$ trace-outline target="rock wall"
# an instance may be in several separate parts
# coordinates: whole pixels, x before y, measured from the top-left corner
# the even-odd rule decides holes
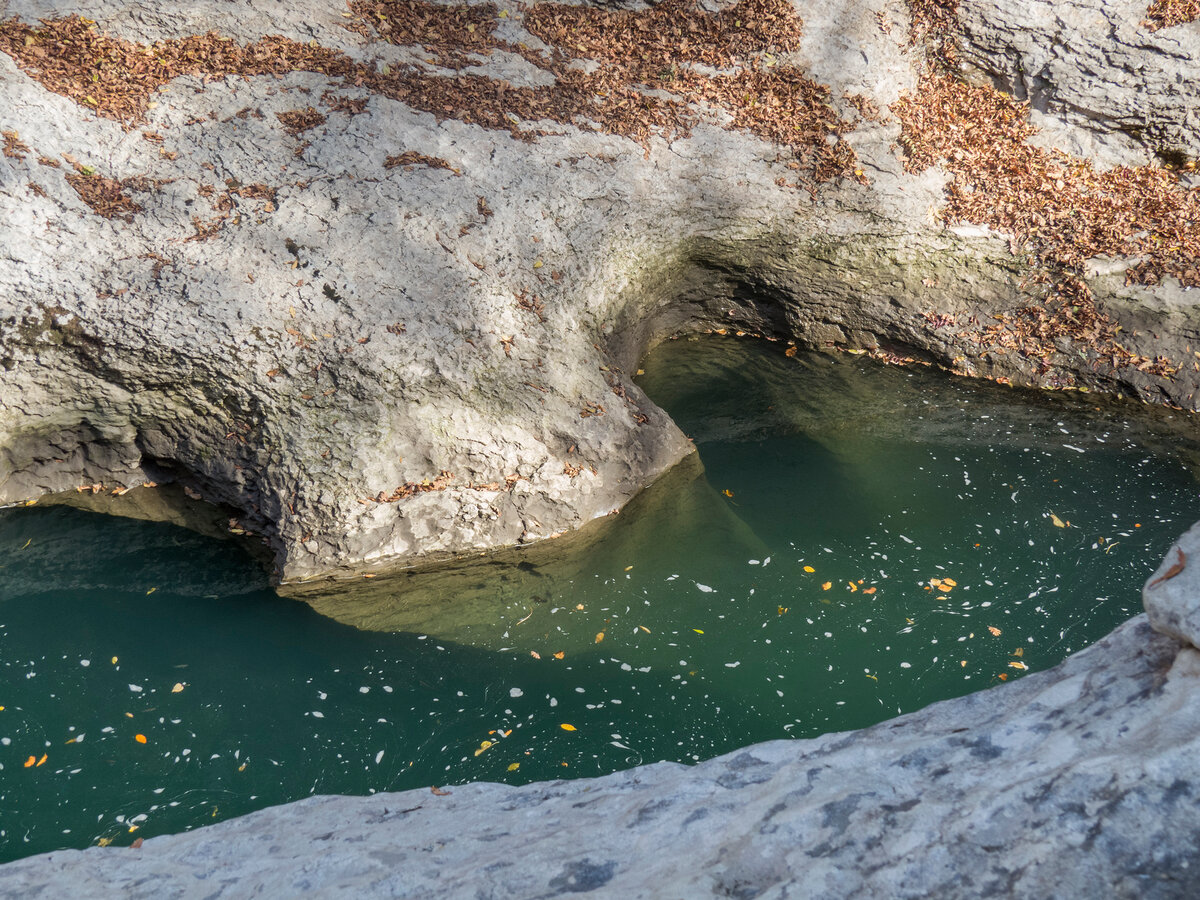
[[[808,4],[801,16],[778,0],[747,0],[724,15],[673,2],[652,13],[610,13],[552,4],[452,7],[397,0],[351,7],[306,0],[240,10],[214,2],[169,8],[114,0],[89,5],[88,20],[71,19],[68,3],[2,0],[0,210],[0,502],[19,503],[86,486],[105,493],[175,481],[269,545],[278,581],[375,571],[552,537],[615,510],[692,449],[675,426],[629,379],[642,352],[665,335],[699,328],[744,331],[816,348],[866,350],[887,360],[921,358],[960,372],[1029,384],[1103,389],[1196,409],[1195,306],[1176,283],[1125,287],[1119,265],[1093,277],[1100,312],[1121,335],[1119,350],[1063,332],[1031,351],[1006,339],[1005,328],[1047,300],[1049,287],[1010,238],[983,227],[940,223],[945,171],[906,172],[893,103],[916,90],[926,56],[908,41],[906,8],[882,1]],[[964,4],[972,64],[1011,69],[1003,4]],[[1188,131],[1186,88],[1160,115]],[[1153,39],[1185,56],[1196,49],[1170,28]],[[690,42],[655,45],[647,35],[686,33]],[[1081,92],[1077,78],[1055,96]],[[620,50],[642,40],[642,57]]]

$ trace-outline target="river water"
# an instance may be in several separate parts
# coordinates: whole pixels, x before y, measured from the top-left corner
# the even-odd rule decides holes
[[[595,775],[661,759],[690,763],[754,742],[862,727],[936,701],[1009,682],[1054,665],[1140,611],[1139,589],[1177,535],[1200,516],[1191,420],[1182,414],[1082,395],[1040,395],[847,356],[785,355],[777,344],[707,338],[670,342],[651,354],[638,381],[695,441],[700,455],[580,541],[484,564],[369,582],[312,599],[341,622],[268,590],[262,570],[239,546],[171,526],[45,506],[0,511],[0,859],[182,830],[316,793],[350,793]]]

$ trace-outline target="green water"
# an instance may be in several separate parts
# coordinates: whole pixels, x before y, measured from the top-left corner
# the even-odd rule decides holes
[[[686,464],[622,513],[594,527],[583,548],[568,541],[504,562],[368,583],[311,598],[354,628],[267,590],[261,570],[236,546],[176,528],[55,507],[0,511],[0,859],[181,830],[316,793],[362,793],[484,780],[511,782],[594,775],[660,759],[694,762],[753,742],[854,728],[1052,666],[1140,610],[1139,589],[1177,534],[1200,516],[1191,421],[1181,415],[1078,396],[1041,396],[853,358],[785,357],[776,345],[712,340],[669,342],[646,360],[642,385],[696,441],[703,465]]]

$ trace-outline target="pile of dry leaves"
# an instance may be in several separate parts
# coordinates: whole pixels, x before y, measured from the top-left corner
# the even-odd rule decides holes
[[[1200,17],[1200,0],[1154,0],[1149,8],[1146,25],[1149,29],[1153,31],[1194,21]]]
[[[830,103],[829,91],[774,55],[798,47],[802,24],[788,0],[743,0],[716,14],[705,13],[691,0],[668,0],[646,11],[612,11],[550,3],[538,4],[525,11],[524,26],[549,48],[544,51],[498,41],[493,34],[501,13],[493,5],[447,6],[416,0],[353,0],[348,29],[394,43],[422,46],[438,65],[459,70],[471,64],[470,55],[501,49],[516,53],[556,77],[553,86],[521,87],[476,75],[447,77],[412,66],[380,67],[358,63],[337,51],[272,36],[244,46],[212,33],[142,46],[100,34],[92,21],[78,16],[44,21],[38,29],[12,19],[0,24],[0,48],[47,88],[130,126],[142,120],[151,94],[178,75],[264,75],[301,70],[329,74],[438,116],[508,131],[529,141],[547,132],[530,123],[551,122],[601,130],[647,144],[651,137],[673,138],[686,135],[710,108],[722,109],[732,117],[732,126],[788,147],[817,181],[854,173],[854,152],[838,137],[845,127]],[[317,120],[284,122],[296,134]],[[603,65],[582,68],[577,62],[591,60]]]

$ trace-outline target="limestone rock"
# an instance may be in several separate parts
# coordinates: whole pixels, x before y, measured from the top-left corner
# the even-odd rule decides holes
[[[681,433],[629,378],[641,354],[666,335],[695,330],[743,331],[813,346],[919,358],[962,372],[1025,383],[1110,390],[1195,408],[1200,374],[1186,366],[1173,377],[1101,364],[1093,347],[1063,344],[1049,360],[982,347],[969,326],[1040,302],[1026,264],[1004,238],[979,227],[944,228],[936,221],[945,175],[905,173],[888,104],[915,86],[923,56],[907,45],[904,10],[885,0],[806,3],[799,38],[768,61],[828,89],[819,138],[795,154],[738,123],[763,105],[688,105],[686,136],[653,122],[600,126],[580,115],[537,120],[564,100],[555,87],[601,65],[594,60],[556,71],[522,9],[481,7],[476,50],[454,56],[429,35],[400,44],[335,5],[301,0],[242,8],[207,0],[180,8],[131,0],[103,0],[86,8],[97,32],[146,47],[215,29],[231,48],[261,47],[253,75],[197,70],[130,99],[131,119],[94,115],[85,71],[75,95],[41,79],[33,32],[0,55],[0,125],[13,136],[0,164],[0,503],[19,503],[97,483],[107,492],[147,482],[181,484],[267,543],[282,582],[424,563],[553,537],[613,511],[692,450]],[[1136,355],[1191,360],[1185,335],[1199,328],[1195,307],[1165,288],[1142,289],[1162,304],[1099,301]],[[0,0],[0,19],[62,21],[75,7],[58,0]],[[814,159],[841,160],[843,178],[816,178]],[[1188,129],[1192,113],[1164,105],[1158,118]],[[801,84],[789,74],[763,94]]]
[[[1200,647],[1200,577],[1195,573],[1200,566],[1200,522],[1181,536],[1168,552],[1162,563],[1143,588],[1143,602],[1151,624],[1157,631],[1174,637],[1195,647]]]

